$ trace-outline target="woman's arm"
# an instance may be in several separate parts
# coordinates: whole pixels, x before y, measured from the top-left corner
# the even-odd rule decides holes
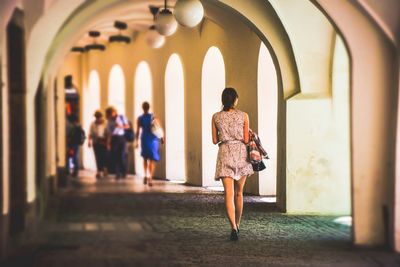
[[[217,128],[215,124],[214,115],[212,118],[212,138],[213,144],[217,144],[219,142],[218,137],[218,132]]]
[[[140,132],[140,122],[138,117],[136,124],[136,134],[135,139],[138,140]]]
[[[243,140],[245,144],[248,144],[249,142],[249,120],[248,115],[249,114],[245,113],[244,123],[243,132],[244,130],[243,134],[244,140]]]

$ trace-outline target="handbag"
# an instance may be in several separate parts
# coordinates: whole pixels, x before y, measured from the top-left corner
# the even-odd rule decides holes
[[[127,142],[133,142],[135,138],[133,129],[130,123],[130,127],[125,129],[124,130],[124,138],[125,138]]]
[[[164,132],[162,128],[159,124],[157,120],[156,121],[154,117],[152,117],[150,128],[151,128],[151,132],[159,139],[163,138],[164,136]]]
[[[129,128],[124,128],[124,137],[127,142],[133,142],[135,138],[134,132],[133,130],[132,123],[129,121],[126,122],[128,122],[127,125],[129,125]],[[123,122],[125,121],[121,114],[121,116],[120,117]],[[124,124],[126,125],[126,123]]]
[[[261,142],[257,134],[250,130],[249,132],[250,136],[250,141],[248,147],[248,156],[249,160],[252,165],[253,171],[254,171],[258,172],[263,170],[267,168],[266,167],[263,161],[263,156],[267,159],[269,159],[267,154],[265,150],[261,147]]]
[[[256,163],[252,163],[253,172],[254,171],[259,172],[265,169],[266,169],[266,167],[263,161],[262,160]]]

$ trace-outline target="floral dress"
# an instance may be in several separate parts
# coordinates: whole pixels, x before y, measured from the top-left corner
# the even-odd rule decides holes
[[[239,110],[234,110],[232,111],[222,111],[218,112],[213,115],[214,121],[218,132],[219,148],[217,159],[216,167],[215,180],[218,180],[224,177],[230,177],[237,181],[244,176],[250,176],[253,172],[252,166],[247,158],[247,148],[244,142],[243,130],[245,118],[245,113]]]

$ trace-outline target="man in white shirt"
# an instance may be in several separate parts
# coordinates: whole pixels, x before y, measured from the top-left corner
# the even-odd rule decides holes
[[[107,137],[107,147],[110,152],[110,158],[112,166],[115,169],[116,179],[125,178],[126,174],[126,141],[124,136],[125,132],[125,129],[129,128],[129,123],[126,117],[122,115],[118,115],[117,110],[113,107],[108,107],[106,110],[107,125],[106,129]]]

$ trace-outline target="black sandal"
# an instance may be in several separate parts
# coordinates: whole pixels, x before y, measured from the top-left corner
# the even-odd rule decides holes
[[[233,241],[238,241],[238,231],[234,229],[231,231],[230,240]]]

